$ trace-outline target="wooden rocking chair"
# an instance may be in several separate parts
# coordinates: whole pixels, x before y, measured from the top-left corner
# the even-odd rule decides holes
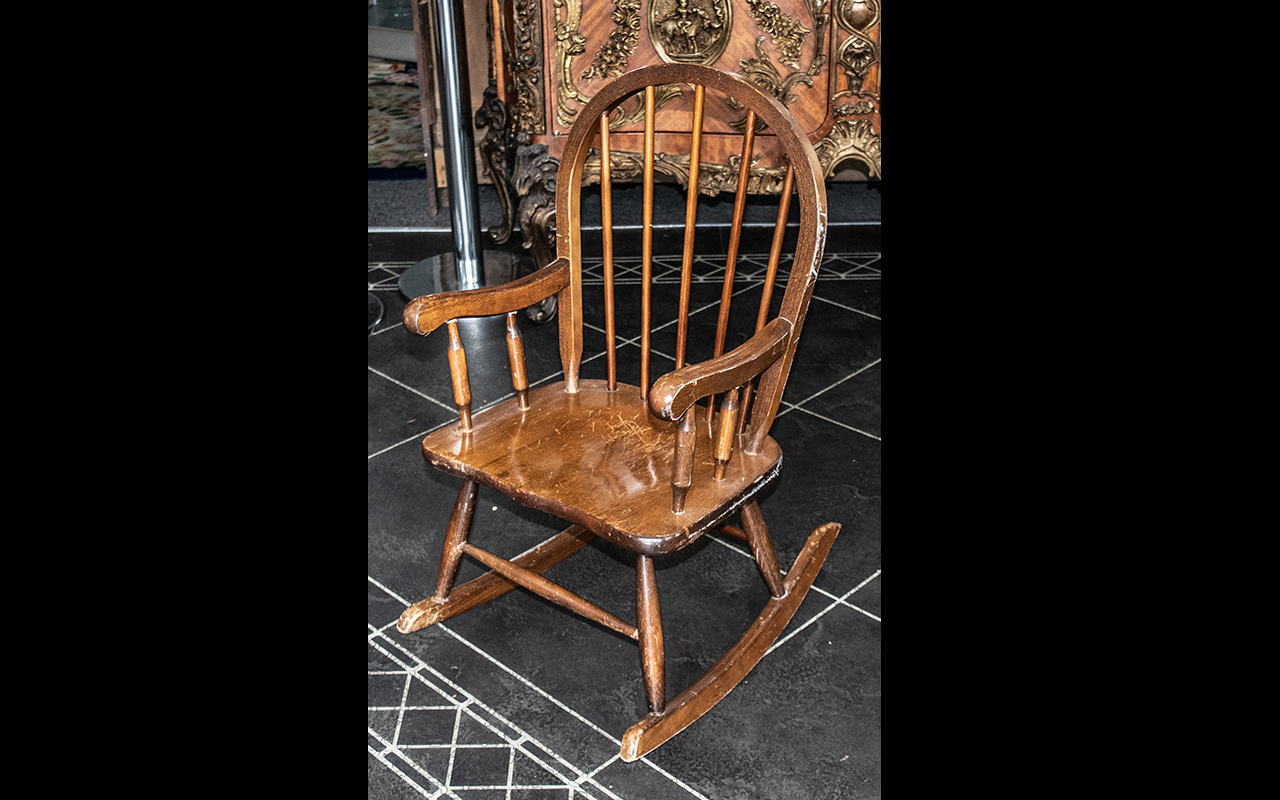
[[[452,384],[461,419],[428,435],[421,446],[428,462],[463,481],[448,527],[434,595],[404,610],[397,627],[405,634],[454,616],[521,586],[637,641],[649,714],[624,733],[621,757],[626,762],[641,758],[707,712],[755,667],[796,611],[825,560],[841,526],[828,522],[811,534],[788,573],[782,574],[755,496],[780,471],[782,450],[769,435],[816,281],[826,230],[825,190],[816,156],[801,128],[779,102],[739,76],[696,65],[663,64],[625,73],[596,94],[570,131],[557,178],[557,260],[532,274],[507,285],[419,297],[404,309],[404,327],[421,336],[447,324]],[[749,543],[772,598],[744,636],[698,680],[672,699],[666,696],[662,629],[653,558],[681,549],[715,526]],[[748,108],[714,357],[700,364],[685,365],[702,117],[706,90],[716,91]],[[675,370],[649,383],[655,88],[690,83],[694,88],[687,216]],[[608,113],[639,92],[644,94],[644,198],[641,363],[638,387],[616,381]],[[757,119],[778,137],[788,160],[780,208],[754,336],[727,354],[723,349]],[[608,380],[579,379],[583,340],[580,198],[585,161],[594,145],[601,155]],[[637,624],[632,625],[540,575],[585,545],[596,535],[636,556]],[[511,561],[487,552],[467,541],[479,483],[572,523],[568,529]],[[465,354],[456,319],[505,314],[515,397],[472,415]],[[563,381],[529,390],[516,313],[557,293]],[[801,216],[796,254],[777,318],[767,319],[793,189],[798,191]],[[459,587],[453,585],[464,553],[491,570]],[[723,524],[735,512],[740,516],[741,529]],[[712,413],[716,396],[723,396],[718,415]]]

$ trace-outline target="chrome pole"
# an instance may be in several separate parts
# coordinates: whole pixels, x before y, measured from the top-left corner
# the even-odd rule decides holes
[[[446,177],[450,197],[451,217],[455,246],[454,255],[459,289],[477,288],[482,285],[483,272],[480,261],[479,234],[479,210],[468,69],[466,57],[460,52],[460,45],[466,42],[465,26],[461,0],[435,0],[434,50],[440,95]]]

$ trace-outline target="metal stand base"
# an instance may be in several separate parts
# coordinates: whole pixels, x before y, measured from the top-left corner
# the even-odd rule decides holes
[[[425,295],[458,290],[458,279],[454,253],[449,252],[427,258],[406,269],[397,283],[401,292],[409,301]],[[518,273],[518,258],[515,254],[498,250],[484,250],[480,259],[483,270],[483,286],[494,287],[510,282],[516,278]]]
[[[384,307],[382,301],[371,292],[368,293],[369,321],[369,333],[371,334],[373,331],[382,320],[384,313]]]

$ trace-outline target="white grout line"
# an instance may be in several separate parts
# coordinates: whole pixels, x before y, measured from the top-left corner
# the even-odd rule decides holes
[[[412,684],[412,677],[406,673],[404,687],[402,691],[401,704],[397,714],[397,720],[392,739],[392,745],[398,747],[399,737],[401,732],[404,715],[409,690]]]
[[[450,635],[542,696],[616,745],[620,745],[620,741],[541,688],[507,666],[459,634],[442,624],[435,625]],[[806,628],[838,605],[844,605],[877,621],[881,621],[879,617],[847,602],[848,598],[882,573],[878,570],[840,598],[816,586],[810,586],[820,593],[834,599],[834,601],[817,614],[805,622],[785,637],[777,641],[765,652],[766,657],[793,636]],[[646,764],[696,797],[708,800],[703,795],[645,757],[639,760]],[[711,536],[713,540],[745,557],[754,561],[754,556],[727,542],[716,536]],[[616,757],[601,765],[590,773],[583,776],[579,781],[590,778],[614,761]],[[400,602],[405,601],[370,577],[369,581],[385,591]],[[499,715],[486,707],[488,711],[501,719]],[[395,623],[389,623],[383,630],[391,627]],[[451,750],[450,771],[452,768],[452,752]],[[446,785],[451,786],[451,781],[446,781]],[[482,788],[480,787],[464,787],[468,788]],[[488,788],[502,788],[500,787],[484,787]],[[555,753],[548,748],[548,752]],[[456,741],[456,729],[454,736]]]
[[[766,655],[772,652],[794,636],[816,621],[837,606],[842,604],[851,595],[856,592],[872,580],[880,576],[882,570],[878,569],[873,574],[827,607],[786,636],[776,642],[766,651]]]
[[[877,441],[881,441],[881,436],[859,429],[834,419],[830,418],[806,408],[785,403],[783,404],[789,407],[775,415],[775,419],[782,416],[789,411],[797,410],[809,414],[825,421],[847,429],[854,432],[864,435]]]
[[[458,735],[460,729],[463,710],[468,703],[465,701],[456,707],[454,724],[449,749],[449,754],[444,785],[452,787],[452,774],[454,769]]]
[[[419,440],[425,436],[427,432],[420,432],[413,434],[407,438],[389,446],[368,456],[369,460],[409,442]]]
[[[511,796],[514,773],[515,758],[516,748],[512,746],[509,750],[508,768],[506,782],[506,800],[510,800]],[[535,787],[538,788],[559,788],[557,787]]]
[[[874,361],[869,363],[841,379],[808,397],[803,400],[793,403],[788,403],[788,405],[797,406],[801,406],[842,383],[860,374],[868,369],[881,363],[882,358],[876,358]]]
[[[409,391],[453,412],[457,411],[456,405],[447,404],[432,397],[410,386],[399,381],[372,367],[368,367],[369,371]]]
[[[817,586],[812,586],[813,590],[828,597],[836,600],[851,609],[857,611],[878,622],[882,621],[880,617],[833,594]]]
[[[430,794],[413,779],[407,775],[395,764],[388,759],[385,754],[386,751],[376,751],[371,745],[368,752],[372,755],[409,785],[425,797],[432,798],[438,798],[440,795],[438,791],[435,795]],[[381,741],[385,741],[375,733],[373,735]],[[456,797],[457,796],[450,793],[451,796]],[[432,777],[427,775],[428,778]]]
[[[383,628],[371,631],[369,644],[397,663],[405,662],[406,670],[442,696],[447,696],[447,692],[426,678],[422,673],[425,669],[440,682],[464,698],[457,706],[459,715],[455,722],[453,741],[450,745],[450,760],[445,783],[440,785],[447,791],[451,784],[454,756],[458,747],[456,742],[461,712],[466,711],[471,718],[486,727],[516,749],[563,782],[555,788],[578,786],[578,791],[583,791],[579,783],[584,776],[582,770],[533,737],[444,675],[433,667],[385,636],[385,630],[395,624],[391,623]],[[538,755],[523,746],[526,741],[534,743],[581,777],[575,780],[570,778]],[[494,727],[491,723],[470,709],[470,705],[475,705],[512,730],[521,734],[515,740],[505,731]],[[407,660],[397,657],[373,639],[379,638],[401,651],[418,666],[410,666]],[[617,800],[623,800],[593,779],[594,786]],[[434,783],[439,783],[438,779],[424,772]],[[370,734],[384,741],[376,732],[371,730]]]
[[[816,295],[812,296],[814,300],[819,300],[846,310],[854,312],[881,321],[881,317],[859,309]]]
[[[368,581],[399,602],[407,607],[412,604],[393,591],[370,576],[368,577]]]
[[[492,656],[456,632],[441,623],[437,623],[435,627],[444,631],[464,645],[468,647],[524,684],[590,728],[616,745],[621,746],[621,740],[614,737],[577,712],[573,709]]]
[[[567,705],[521,675],[442,623],[437,623],[435,627],[445,632],[521,682],[604,737],[613,744],[620,747],[621,741],[599,727]],[[703,795],[645,757],[639,760],[695,797],[707,800]],[[486,706],[459,686],[458,691],[462,692],[478,705],[516,730],[521,730],[493,710]],[[369,582],[380,588],[392,597],[408,606],[409,603],[371,577],[368,578]],[[582,776],[578,782],[588,779],[611,762],[606,762],[591,773]],[[451,685],[456,686],[453,682],[441,675],[423,661],[425,667]],[[563,759],[550,748],[535,739],[533,741],[557,757]],[[393,621],[374,633],[379,634],[395,625]],[[592,779],[597,787],[615,797],[617,796]],[[576,770],[581,771],[576,765],[569,764]],[[450,770],[452,768],[452,750],[451,752]],[[445,785],[452,785],[448,780]],[[421,660],[410,654],[416,660]]]
[[[862,582],[842,598],[835,595],[816,585],[811,585],[811,590],[831,598],[853,610],[857,611],[879,622],[882,621],[880,617],[848,602],[846,598],[851,594],[864,586],[881,573],[879,569],[873,575]],[[754,556],[740,547],[718,536],[713,535],[709,538],[736,553],[755,562]]]

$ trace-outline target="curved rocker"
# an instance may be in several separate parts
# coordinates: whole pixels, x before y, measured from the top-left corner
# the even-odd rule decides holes
[[[772,599],[741,639],[714,665],[696,681],[668,703],[661,714],[652,713],[628,729],[622,740],[621,759],[626,762],[638,760],[680,732],[707,712],[745,678],[777,639],[798,608],[821,568],[841,527],[838,523],[826,523],[812,533],[783,581],[786,594]]]

